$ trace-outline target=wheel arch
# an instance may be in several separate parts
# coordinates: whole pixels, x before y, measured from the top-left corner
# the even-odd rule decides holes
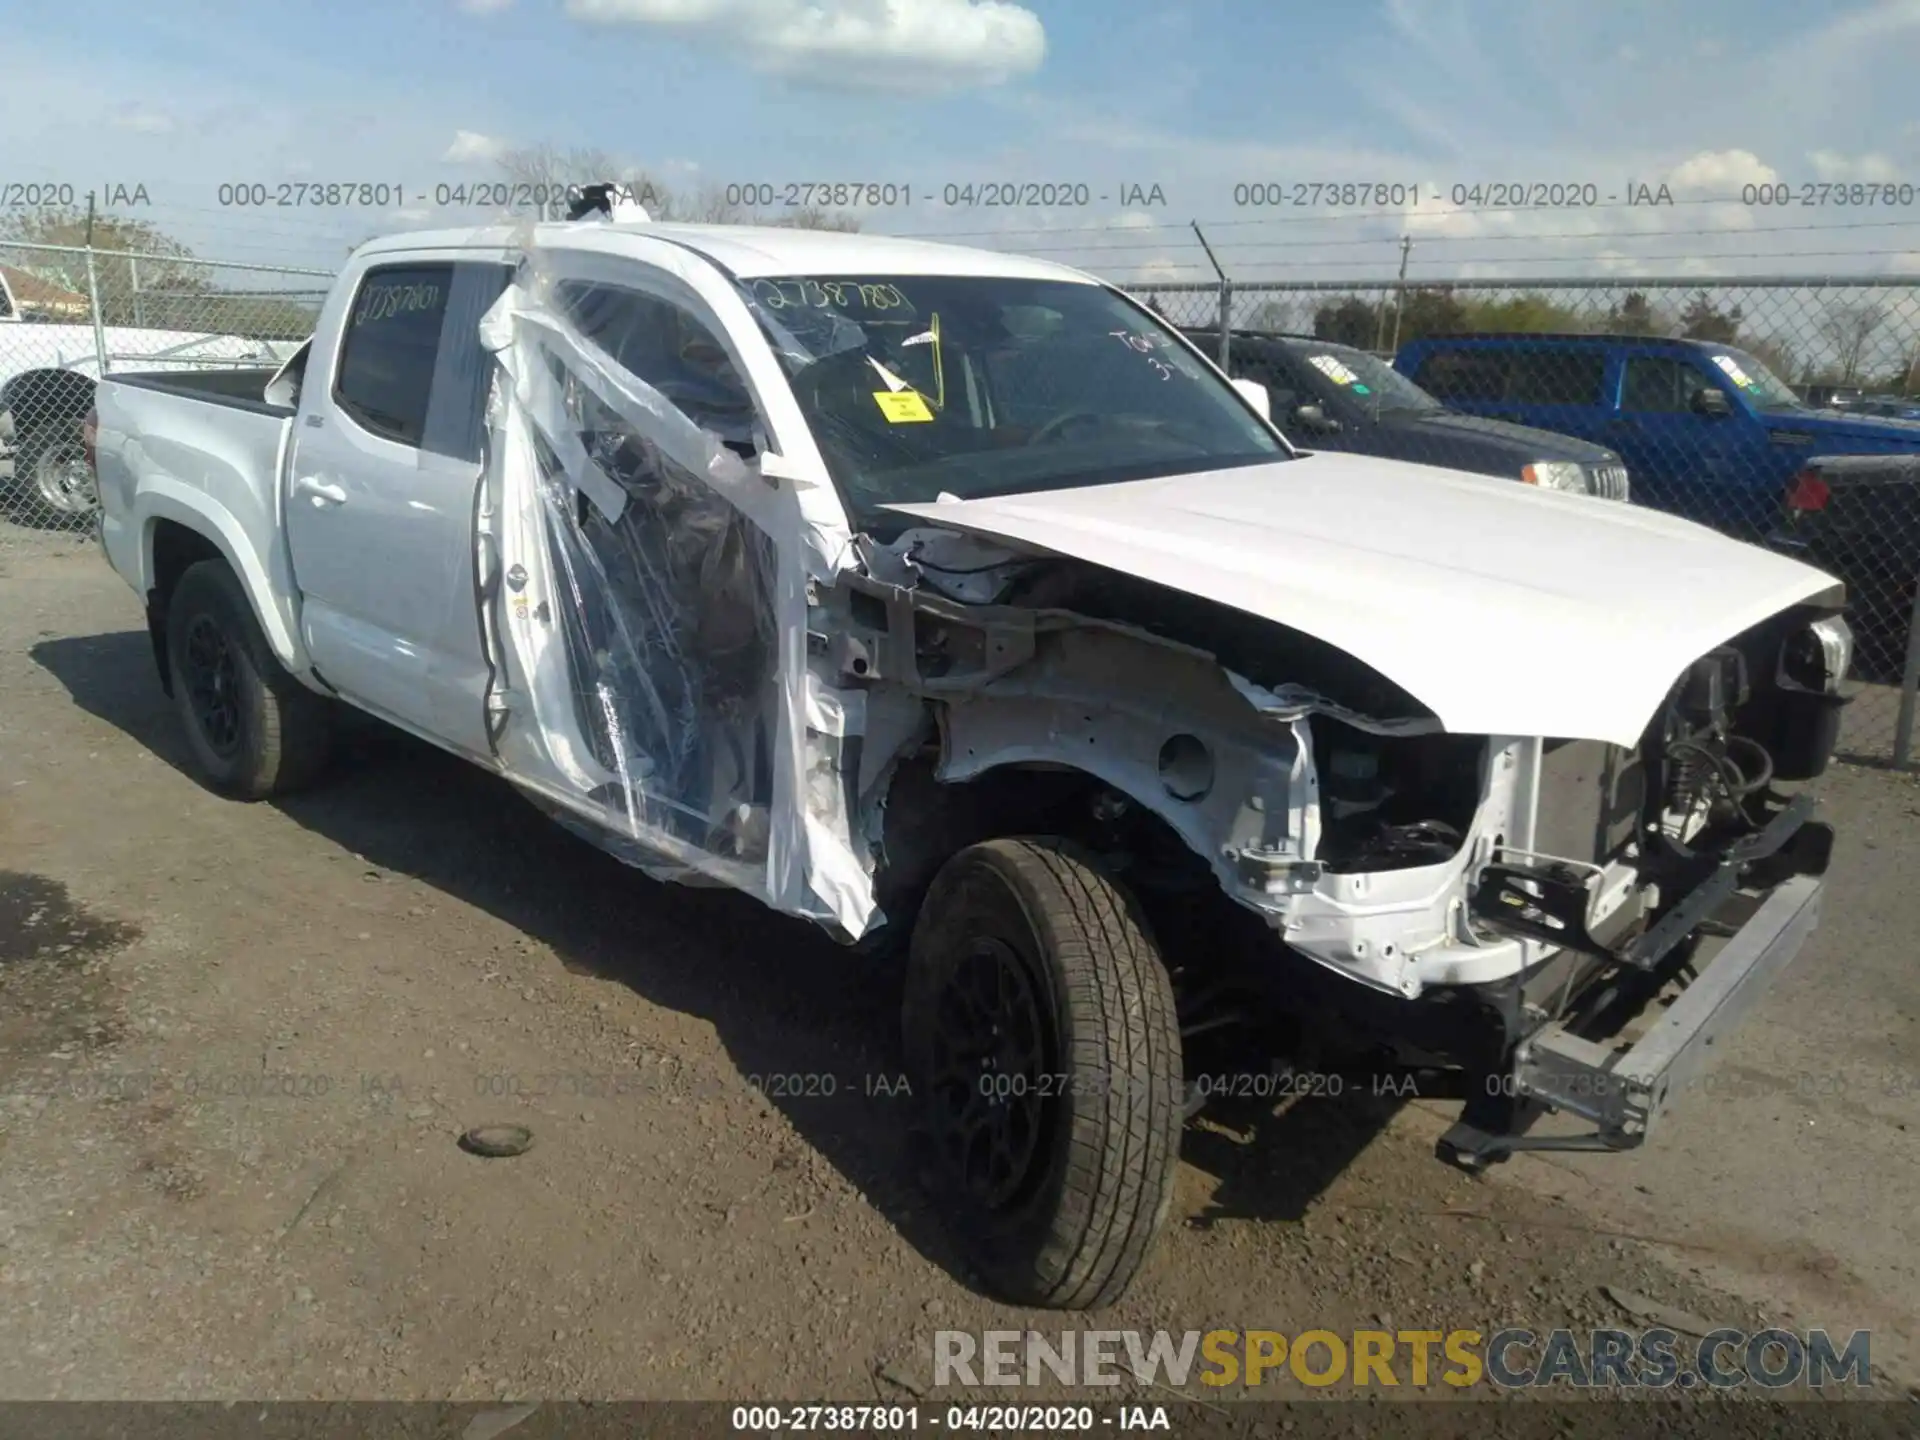
[[[305,653],[288,618],[273,601],[274,592],[269,577],[253,556],[236,519],[166,494],[150,492],[143,496],[147,511],[142,529],[140,589],[144,599],[149,633],[164,689],[171,695],[172,678],[166,652],[165,633],[167,610],[180,578],[191,565],[203,560],[222,560],[236,576],[276,660],[297,676],[305,667]]]
[[[12,414],[17,444],[21,436],[50,424],[83,419],[93,404],[97,383],[93,377],[72,370],[45,367],[19,373],[0,387],[0,410]]]

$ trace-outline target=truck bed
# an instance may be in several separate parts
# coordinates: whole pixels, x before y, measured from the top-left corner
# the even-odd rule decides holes
[[[264,389],[278,372],[276,367],[246,367],[193,371],[157,371],[115,372],[109,377],[112,384],[157,391],[216,405],[253,410],[289,419],[295,411],[289,406],[269,404],[263,397]]]
[[[1920,454],[1820,456],[1809,460],[1785,505],[1781,525],[1772,538],[1775,547],[1829,571],[1847,584],[1848,618],[1855,632],[1855,678],[1876,683],[1898,683],[1902,678],[1920,563]]]
[[[278,594],[264,579],[281,555],[279,476],[295,410],[258,398],[275,371],[257,369],[112,375],[95,390],[101,538],[111,564],[143,595],[151,583],[151,523],[185,509],[209,519],[232,563],[243,572],[254,572],[264,594]]]

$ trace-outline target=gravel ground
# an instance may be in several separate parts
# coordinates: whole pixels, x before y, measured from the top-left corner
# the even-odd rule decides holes
[[[894,976],[731,894],[654,885],[546,822],[502,784],[406,738],[369,728],[322,790],[279,805],[231,805],[191,781],[132,596],[88,544],[30,541],[0,534],[0,1228],[0,1398],[907,1398],[928,1386],[934,1330],[1065,1326],[1059,1316],[1008,1311],[972,1289],[905,1176]],[[1869,1328],[1886,1395],[1915,1378],[1917,1147],[1920,998],[1913,956],[1920,793],[1908,779],[1845,768],[1824,784],[1842,839],[1832,906],[1816,942],[1725,1062],[1746,1088],[1691,1108],[1643,1155],[1550,1162],[1527,1157],[1476,1180],[1430,1158],[1445,1110],[1360,1098],[1301,1104],[1246,1131],[1200,1123],[1188,1131],[1170,1226],[1141,1281],[1102,1328],[1472,1328],[1637,1325],[1608,1291],[1721,1324]],[[530,1126],[534,1148],[508,1160],[464,1154],[455,1137],[488,1120]],[[834,1094],[766,1097],[750,1076],[834,1076]],[[1769,1077],[1805,1069],[1854,1077],[1844,1094],[1782,1089]]]

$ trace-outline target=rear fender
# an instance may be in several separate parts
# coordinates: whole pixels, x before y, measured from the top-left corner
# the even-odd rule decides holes
[[[275,658],[293,675],[311,682],[311,661],[300,638],[290,569],[277,542],[265,559],[251,542],[240,519],[200,490],[163,476],[143,477],[138,503],[141,540],[137,589],[144,598],[152,595],[162,578],[156,556],[156,540],[167,523],[178,524],[209,542],[238,577]]]

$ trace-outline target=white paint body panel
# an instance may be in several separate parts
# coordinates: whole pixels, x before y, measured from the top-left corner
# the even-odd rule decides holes
[[[275,656],[296,676],[305,677],[311,667],[299,636],[297,594],[288,564],[281,517],[279,479],[290,420],[175,394],[108,383],[97,394],[101,542],[114,569],[143,597],[154,583],[153,538],[161,521],[175,521],[215,542],[247,590]]]
[[[1401,685],[1454,732],[1595,739],[1631,747],[1682,670],[1701,654],[1778,611],[1831,588],[1837,582],[1813,568],[1658,512],[1391,460],[1323,452],[1280,463],[1087,488],[894,508],[944,528],[1094,563],[1286,625],[1338,647]]]

